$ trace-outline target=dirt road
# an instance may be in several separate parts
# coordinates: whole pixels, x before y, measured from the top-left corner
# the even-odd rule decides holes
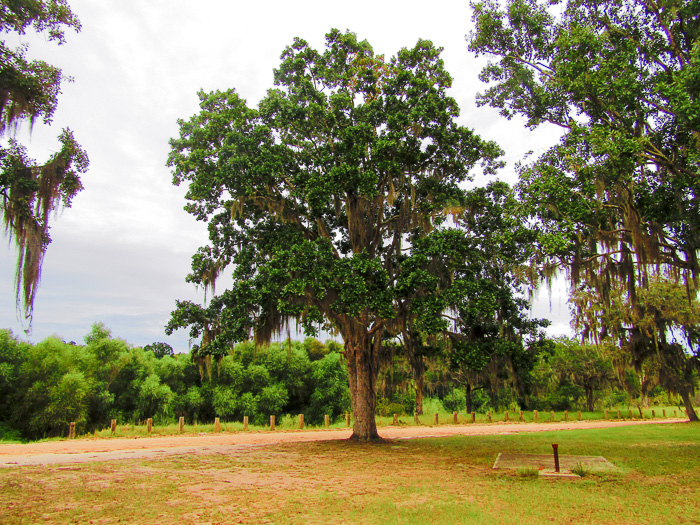
[[[223,453],[248,447],[270,445],[289,442],[303,442],[348,439],[351,434],[350,429],[333,429],[327,430],[279,431],[250,432],[127,438],[87,439],[67,440],[25,444],[10,444],[0,445],[0,468],[31,465],[64,464],[135,458],[154,458],[175,454],[192,454]],[[484,435],[599,428],[634,425],[676,423],[688,421],[684,419],[667,419],[662,421],[591,421],[547,423],[507,423],[413,427],[395,427],[391,426],[380,428],[379,433],[384,439],[408,439],[462,435]]]

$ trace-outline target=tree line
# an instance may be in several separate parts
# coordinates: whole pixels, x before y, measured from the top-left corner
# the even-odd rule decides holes
[[[339,352],[339,345],[330,341],[325,345],[311,338],[303,342],[274,343],[265,348],[257,348],[251,343],[240,344],[216,363],[194,359],[188,353],[176,354],[164,343],[135,347],[112,335],[102,324],[95,324],[82,345],[52,337],[34,345],[20,341],[7,330],[0,331],[0,428],[5,436],[32,439],[65,435],[70,422],[76,422],[77,432],[90,432],[107,428],[111,419],[134,423],[152,418],[156,424],[170,423],[183,416],[187,422],[212,422],[216,416],[223,421],[240,421],[245,414],[254,424],[262,424],[273,414],[279,415],[303,413],[308,424],[321,424],[326,414],[335,420],[350,409],[346,366]]]
[[[252,342],[239,343],[218,361],[185,353],[177,354],[165,343],[156,343],[139,348],[111,335],[110,331],[97,322],[81,345],[52,337],[33,345],[19,340],[6,330],[0,331],[0,439],[36,439],[66,435],[70,423],[75,421],[78,434],[107,428],[112,420],[135,424],[150,418],[157,424],[172,424],[181,416],[188,423],[210,423],[217,417],[224,421],[240,421],[247,415],[252,424],[264,426],[273,414],[280,420],[286,415],[304,414],[306,424],[321,425],[326,414],[335,422],[352,409],[343,346],[331,340],[324,343],[309,337],[302,342],[289,340],[259,347]],[[679,400],[661,388],[650,373],[643,377],[630,367],[620,377],[614,372],[612,360],[604,358],[592,345],[582,345],[570,339],[543,340],[531,352],[530,365],[519,370],[517,379],[505,369],[492,368],[467,376],[444,351],[423,357],[424,379],[416,383],[412,370],[415,359],[396,347],[379,374],[376,412],[378,416],[411,415],[427,398],[426,412],[479,412],[513,410],[591,410],[622,405],[643,407],[651,403],[673,404]]]

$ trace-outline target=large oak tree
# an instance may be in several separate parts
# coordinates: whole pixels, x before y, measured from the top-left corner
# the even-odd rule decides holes
[[[326,50],[318,51],[299,38],[285,50],[274,76],[276,85],[254,109],[233,90],[200,94],[201,113],[180,124],[180,137],[172,140],[170,160],[176,184],[189,183],[187,210],[209,226],[210,244],[195,253],[190,281],[209,286],[226,267],[233,269],[233,287],[214,297],[208,307],[180,301],[167,330],[190,326],[193,337],[204,336],[199,353],[221,354],[233,342],[253,336],[259,344],[269,340],[288,321],[295,318],[310,336],[320,327],[339,332],[344,341],[354,416],[353,439],[378,439],[375,421],[375,383],[385,336],[400,331],[397,284],[403,258],[415,240],[445,226],[448,214],[460,209],[464,194],[459,185],[470,178],[470,170],[480,163],[484,171],[491,172],[498,166],[499,147],[457,124],[458,104],[446,93],[452,82],[433,43],[422,40],[388,60],[374,53],[368,42],[358,40],[353,33],[334,30],[326,36]]]

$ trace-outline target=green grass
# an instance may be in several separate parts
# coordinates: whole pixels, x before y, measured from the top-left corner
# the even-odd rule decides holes
[[[283,523],[294,524],[337,523],[369,524],[502,523],[662,524],[700,523],[700,425],[687,423],[505,435],[399,440],[378,444],[361,444],[345,441],[313,442],[233,449],[226,453],[174,455],[151,460],[127,460],[66,466],[20,467],[0,470],[0,523],[170,523]],[[494,471],[491,467],[498,452],[551,453],[551,443],[559,443],[560,454],[603,455],[620,469],[605,473],[592,472],[579,480],[552,480],[517,471]]]

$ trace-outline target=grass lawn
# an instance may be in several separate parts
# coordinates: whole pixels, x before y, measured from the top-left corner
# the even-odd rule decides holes
[[[28,523],[175,523],[182,525],[193,523],[404,523],[408,524],[479,523],[572,523],[659,524],[700,523],[700,425],[687,423],[509,435],[404,440],[371,445],[338,441],[251,447],[226,454],[173,455],[155,460],[127,460],[64,466],[24,467],[0,469],[0,524]],[[498,452],[551,453],[551,443],[559,443],[560,454],[603,455],[620,469],[613,473],[588,475],[578,480],[556,480],[526,476],[514,471],[494,471],[491,467]]]

